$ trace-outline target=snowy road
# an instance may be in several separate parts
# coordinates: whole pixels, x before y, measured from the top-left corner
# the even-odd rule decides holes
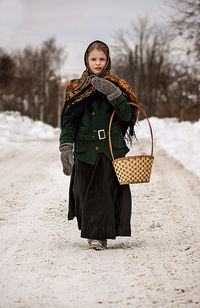
[[[9,143],[5,145],[0,145],[0,299],[0,308],[30,308],[47,307],[51,308],[78,307],[139,307],[143,308],[154,307],[200,307],[200,179],[185,169],[178,163],[161,151],[156,153],[151,182],[147,184],[131,185],[133,199],[132,218],[132,237],[119,237],[115,240],[108,240],[108,249],[100,252],[89,250],[86,240],[81,238],[75,220],[67,221],[67,203],[69,178],[63,175],[59,159],[58,142],[54,141],[40,141],[21,143]]]

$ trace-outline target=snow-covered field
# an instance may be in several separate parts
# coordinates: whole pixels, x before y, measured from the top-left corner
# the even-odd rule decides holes
[[[150,183],[131,185],[132,205],[131,227],[132,231],[131,237],[119,237],[115,240],[108,240],[108,248],[104,251],[89,250],[86,239],[80,238],[80,232],[77,227],[76,219],[68,222],[67,215],[69,180],[62,172],[59,149],[59,130],[40,122],[35,122],[16,113],[0,113],[0,289],[0,308],[90,308],[103,307],[122,308],[127,306],[135,308],[200,308],[200,189],[200,178],[193,173],[199,174],[198,156],[199,122],[193,124],[186,122],[178,123],[176,119],[164,119],[150,118],[154,133],[155,144],[155,159]],[[133,146],[133,151],[150,152],[150,144],[146,138],[150,139],[147,122],[143,120],[137,130],[137,134],[141,142],[139,146]],[[183,165],[194,172],[187,171]]]
[[[180,122],[175,118],[167,118],[161,119],[151,116],[150,121],[153,130],[154,142],[154,148],[165,150],[169,156],[171,156],[182,163],[185,168],[193,172],[198,176],[200,176],[200,134],[200,120],[194,123],[188,122]],[[52,140],[61,133],[59,128],[55,129],[49,125],[45,124],[40,121],[34,121],[26,116],[22,116],[17,112],[5,112],[0,114],[0,143],[13,142],[23,142],[37,140]],[[146,138],[150,140],[150,136],[148,124],[146,120],[144,120],[139,122],[139,124],[136,128],[136,134],[139,140]],[[150,148],[149,153],[150,155]]]

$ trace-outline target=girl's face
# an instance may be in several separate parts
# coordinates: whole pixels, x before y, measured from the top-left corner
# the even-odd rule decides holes
[[[101,72],[105,66],[107,62],[107,58],[106,54],[103,51],[95,49],[91,51],[88,56],[88,62],[90,70],[95,74],[97,74]]]

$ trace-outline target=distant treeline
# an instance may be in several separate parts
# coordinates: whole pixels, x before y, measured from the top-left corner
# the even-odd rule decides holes
[[[22,50],[13,51],[11,55],[0,49],[0,111],[10,110],[19,111],[21,114],[26,115],[36,120],[41,120],[56,127],[59,125],[60,110],[64,99],[64,91],[61,82],[61,77],[58,72],[60,67],[66,58],[63,47],[57,47],[56,42],[54,38],[51,38],[43,43],[41,47],[34,48],[30,46]]]
[[[118,31],[115,35],[115,43],[113,47],[114,59],[113,68],[115,73],[126,80],[133,88],[138,99],[139,104],[143,106],[149,116],[166,117],[177,117],[181,120],[197,121],[200,117],[200,17],[200,4],[199,0],[174,0],[171,6],[171,22],[163,28],[159,25],[152,26],[147,19],[141,19],[131,25],[130,29]]]
[[[115,33],[115,40],[112,49],[112,69],[115,74],[124,79],[131,85],[138,99],[138,103],[143,107],[149,116],[166,117],[177,117],[181,120],[197,121],[200,117],[200,6],[198,0],[173,0],[171,7],[171,22],[165,26],[153,25],[146,19],[139,19],[136,23],[132,23],[129,30],[124,29]],[[0,111],[9,110],[15,110],[36,120],[39,119],[54,126],[58,126],[60,114],[64,99],[65,84],[62,84],[59,69],[66,59],[64,48],[57,46],[54,38],[50,38],[37,48],[29,47],[22,50],[14,51],[10,54],[0,48]]]

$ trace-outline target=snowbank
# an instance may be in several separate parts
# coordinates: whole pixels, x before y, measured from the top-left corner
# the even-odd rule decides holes
[[[151,117],[150,122],[153,130],[155,150],[160,148],[164,150],[170,155],[182,163],[184,167],[193,172],[198,176],[200,176],[200,158],[199,160],[200,145],[199,141],[200,137],[200,121],[193,123],[187,121],[183,122],[178,122],[177,118],[168,118],[160,119],[155,117]],[[25,116],[21,116],[19,112],[4,112],[0,114],[0,143],[13,142],[21,142],[39,140],[50,140],[59,136],[60,130],[59,128],[55,128],[40,121],[35,121]],[[136,128],[136,134],[139,140],[147,137],[150,141],[150,135],[147,120],[142,120]]]
[[[160,148],[166,150],[167,154],[173,157],[179,161],[183,164],[185,168],[193,172],[198,176],[200,176],[200,141],[200,120],[196,122],[192,123],[188,121],[178,122],[178,118],[166,118],[162,119],[154,117],[150,117],[150,122],[152,127],[154,139],[154,144],[155,148]],[[144,138],[148,138],[150,141],[150,134],[148,126],[147,120],[142,120],[136,128],[136,134],[139,139]]]
[[[58,128],[56,129],[51,126],[40,121],[35,121],[26,116],[22,116],[19,112],[7,111],[0,113],[0,143],[13,142],[21,142],[39,140],[49,140],[53,139],[58,135],[60,130]]]

